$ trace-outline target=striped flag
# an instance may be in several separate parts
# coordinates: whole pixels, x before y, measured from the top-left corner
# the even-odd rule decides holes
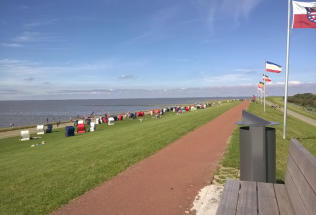
[[[263,75],[262,80],[267,82],[271,82],[271,79],[269,78],[270,77],[264,74]]]
[[[265,63],[265,68],[267,72],[281,73],[280,72],[282,71],[282,67],[280,65],[267,61]]]

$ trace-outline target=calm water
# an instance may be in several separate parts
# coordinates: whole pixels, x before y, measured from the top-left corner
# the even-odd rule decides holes
[[[87,100],[48,100],[16,101],[0,101],[0,128],[9,127],[10,123],[14,123],[15,126],[30,125],[34,124],[45,123],[48,117],[49,122],[56,121],[65,121],[75,117],[89,115],[92,113],[99,115],[106,113],[111,113],[134,112],[140,110],[150,110],[153,108],[159,108],[164,105],[183,104],[191,104],[220,98],[158,98],[154,99],[109,99]]]

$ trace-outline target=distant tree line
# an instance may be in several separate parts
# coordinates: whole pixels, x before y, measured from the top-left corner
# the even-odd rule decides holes
[[[303,94],[297,94],[293,96],[289,96],[288,99],[288,101],[293,103],[307,107],[316,107],[316,94],[309,93],[305,93]]]

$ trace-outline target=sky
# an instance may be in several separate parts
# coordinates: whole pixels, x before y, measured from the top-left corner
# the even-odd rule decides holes
[[[250,96],[257,93],[257,84],[260,80],[264,71],[264,61],[268,60],[283,66],[281,74],[269,73],[272,82],[267,88],[267,95],[282,95],[284,89],[286,49],[287,13],[287,1],[261,0],[142,0],[96,0],[90,1],[66,0],[0,0],[0,91],[0,100],[29,99],[65,99],[175,97],[216,96]],[[316,92],[316,29],[292,29],[291,34],[289,86],[289,93]]]

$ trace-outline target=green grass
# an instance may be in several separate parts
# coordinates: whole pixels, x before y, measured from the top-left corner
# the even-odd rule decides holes
[[[73,199],[116,175],[137,162],[153,154],[175,140],[209,121],[240,102],[236,102],[208,108],[194,112],[189,112],[178,116],[174,113],[168,113],[161,119],[154,119],[149,116],[141,123],[137,120],[126,120],[118,122],[114,126],[98,125],[96,132],[83,134],[68,138],[64,137],[64,129],[59,129],[50,134],[45,134],[42,139],[21,142],[17,137],[0,140],[0,214],[47,214]],[[31,144],[40,143],[44,139],[46,144],[31,148]]]
[[[305,107],[292,103],[288,102],[288,109],[294,111],[307,117],[309,117],[316,120],[316,111],[308,111]],[[268,97],[267,100],[268,100],[283,107],[284,105],[283,97]]]
[[[283,113],[277,110],[267,107],[265,114],[263,111],[262,105],[253,103],[252,102],[247,110],[267,120],[280,122],[280,125],[274,126],[276,129],[276,177],[277,181],[284,181],[286,166],[288,155],[289,144],[291,138],[296,138],[316,157],[316,138],[315,127],[295,118],[288,116],[287,123],[287,136],[286,140],[283,140]],[[222,168],[232,168],[232,174],[236,176],[232,178],[239,178],[235,173],[239,168],[240,163],[239,150],[239,127],[234,132],[231,139],[226,151],[220,163],[220,167],[218,169],[216,173],[217,177],[222,174]],[[218,180],[217,183],[224,183],[226,180]]]

